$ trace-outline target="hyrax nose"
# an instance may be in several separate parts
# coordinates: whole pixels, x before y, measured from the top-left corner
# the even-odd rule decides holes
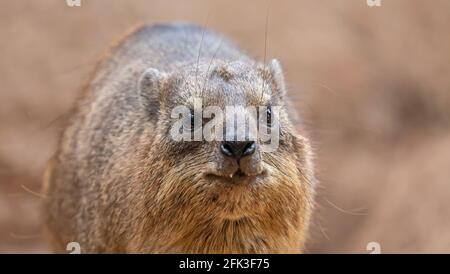
[[[234,159],[238,160],[243,157],[251,155],[255,152],[256,148],[256,143],[253,141],[234,141],[232,142],[222,142],[220,145],[220,149],[222,153],[226,156],[236,158]]]

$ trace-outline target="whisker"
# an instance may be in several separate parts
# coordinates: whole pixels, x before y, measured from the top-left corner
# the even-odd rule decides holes
[[[311,83],[311,86],[318,86],[329,92],[333,95],[339,97],[341,96],[338,92],[333,89],[325,84],[318,82],[314,82],[316,83]]]
[[[209,79],[208,74],[214,60],[215,60],[216,56],[219,51],[220,47],[222,46],[223,38],[222,36],[215,51],[214,52],[212,57],[209,63],[206,73],[203,87],[201,91],[202,93],[202,98],[203,96],[203,91],[205,88],[207,84]]]
[[[366,216],[367,214],[368,213],[354,212],[347,210],[341,208],[336,205],[327,199],[328,198],[323,197],[324,200],[333,207],[339,211],[343,213],[355,216]]]
[[[265,34],[264,41],[264,48],[263,67],[265,71],[266,66],[267,48],[267,40],[268,30],[269,14],[269,10],[271,1],[269,0],[268,0],[266,13],[265,24],[265,31],[264,36]],[[261,96],[260,101],[262,102],[263,97],[264,93],[264,87],[265,81],[263,76],[263,78],[261,92]]]
[[[199,47],[196,64],[196,70],[195,74],[196,80],[196,84],[198,84],[198,79],[199,65],[201,53],[204,37],[207,25],[208,25],[209,18],[210,14],[210,10],[209,9],[206,18],[204,27],[202,31],[202,34]],[[203,96],[203,91],[202,93],[202,98]]]
[[[26,187],[25,185],[21,184],[22,189],[29,193],[30,194],[32,194],[34,196],[39,197],[37,198],[47,199],[47,196],[46,196],[42,194],[32,190]]]
[[[317,224],[322,234],[325,238],[326,240],[330,241],[330,238],[327,233],[326,233],[324,228],[323,228],[321,223],[319,219],[317,223]]]
[[[34,239],[43,238],[43,237],[42,233],[38,234],[30,235],[20,235],[13,232],[9,233],[9,235],[11,236],[9,237],[22,240]]]
[[[72,110],[69,110],[59,115],[46,124],[35,129],[36,130],[32,133],[37,133],[37,132],[46,130],[53,127],[53,126],[61,121],[67,121],[67,119],[71,116],[72,112]]]

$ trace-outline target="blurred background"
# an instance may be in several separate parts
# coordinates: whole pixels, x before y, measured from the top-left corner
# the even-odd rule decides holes
[[[41,233],[41,220],[39,215],[41,178],[46,162],[55,151],[57,140],[69,110],[102,51],[130,27],[143,22],[189,21],[204,25],[226,35],[253,56],[263,59],[266,18],[268,13],[267,36],[267,58],[279,58],[285,70],[291,99],[304,118],[315,147],[317,171],[320,182],[317,197],[318,204],[307,252],[325,253],[367,253],[368,242],[379,242],[382,253],[435,253],[450,252],[450,0],[381,0],[381,7],[368,7],[366,0],[326,1],[302,0],[293,1],[235,0],[179,0],[81,0],[81,7],[68,7],[65,0],[0,0],[0,253],[50,252]]]

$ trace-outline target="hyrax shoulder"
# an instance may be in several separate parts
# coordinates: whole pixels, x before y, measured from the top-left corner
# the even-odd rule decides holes
[[[283,74],[279,61],[274,60],[266,64],[257,62],[220,35],[198,26],[178,23],[172,24],[141,27],[126,36],[108,52],[98,66],[69,124],[63,133],[58,150],[48,167],[45,178],[45,201],[46,223],[55,251],[64,251],[68,242],[80,242],[82,252],[222,253],[275,253],[300,252],[306,239],[311,212],[313,207],[314,179],[308,139],[296,133],[288,115]],[[179,130],[174,130],[174,125],[182,125]],[[210,132],[219,133],[210,138]],[[239,135],[243,127],[245,135]],[[227,121],[232,115],[234,122]]]

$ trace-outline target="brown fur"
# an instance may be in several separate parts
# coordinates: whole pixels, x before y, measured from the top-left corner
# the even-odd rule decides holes
[[[181,23],[140,28],[123,38],[99,65],[87,88],[87,92],[81,101],[62,137],[57,153],[49,165],[44,180],[46,223],[55,251],[63,252],[68,242],[80,242],[82,252],[93,253],[103,252],[134,253],[296,253],[301,251],[307,237],[309,221],[313,207],[314,179],[309,142],[305,137],[296,134],[288,116],[283,75],[277,61],[272,61],[267,67],[261,64],[254,66],[254,60],[214,33],[196,26]],[[204,105],[252,105],[257,106],[269,104],[282,106],[280,146],[276,152],[270,153],[259,152],[240,165],[254,166],[256,162],[265,173],[242,181],[224,182],[218,177],[207,177],[206,172],[212,169],[226,171],[235,167],[217,151],[218,142],[175,142],[167,135],[171,124],[170,111],[177,104],[189,105],[193,97],[202,97]],[[154,72],[140,82],[140,76],[149,68],[155,68]]]

